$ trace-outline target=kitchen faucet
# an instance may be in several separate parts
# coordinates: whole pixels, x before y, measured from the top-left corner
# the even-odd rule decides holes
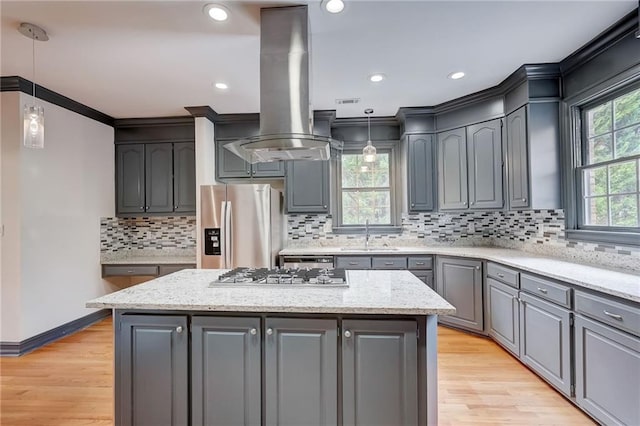
[[[366,219],[365,224],[365,249],[368,249],[368,245],[370,236],[369,229],[369,221],[370,220]]]

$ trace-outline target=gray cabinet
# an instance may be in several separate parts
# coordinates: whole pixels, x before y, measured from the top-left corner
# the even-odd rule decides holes
[[[192,320],[191,382],[192,390],[192,425],[252,425],[257,426],[261,424],[261,343],[260,318],[200,316],[194,316]]]
[[[145,145],[145,213],[167,213],[173,211],[173,149],[171,143],[159,143]]]
[[[266,329],[265,344],[265,392],[264,396],[266,425],[336,425],[338,421],[337,399],[338,395],[338,371],[337,320],[329,319],[267,318],[265,325]]]
[[[534,296],[521,292],[520,297],[521,301],[520,308],[520,337],[521,341],[520,356],[521,361],[544,378],[567,396],[571,396],[571,314],[568,309],[553,304]]]
[[[483,293],[482,261],[437,256],[436,261],[436,288],[438,293],[456,308],[456,314],[438,317],[440,322],[479,332],[484,331],[483,308]]]
[[[576,402],[600,422],[607,425],[636,425],[640,424],[640,363],[640,338],[617,330],[612,327],[602,324],[577,314],[575,320],[575,360]]]
[[[417,351],[417,324],[413,321],[344,320],[342,342],[343,405],[343,422],[344,426],[353,425],[371,426],[378,425],[400,425],[409,426],[418,424],[417,378],[418,374]]]
[[[297,161],[287,161],[286,168],[285,188],[287,203],[287,213],[329,213],[330,185],[330,166],[329,161],[313,161],[295,160]]]
[[[221,179],[234,178],[252,178],[275,177],[284,177],[285,173],[284,162],[280,161],[274,162],[250,164],[224,147],[227,144],[235,141],[236,139],[218,140],[216,142],[216,171],[217,177]]]
[[[488,324],[488,334],[495,340],[511,352],[518,358],[520,355],[520,318],[518,298],[519,290],[491,278],[487,278],[486,283],[487,290]]]
[[[432,289],[435,290],[435,288],[433,276],[433,271],[429,270],[411,270],[409,271]]]
[[[438,134],[438,182],[439,208],[443,210],[478,209],[499,208],[503,207],[503,173],[501,120],[498,119],[462,128],[452,130]]]
[[[334,259],[335,267],[345,269],[372,269],[372,261],[370,256],[336,256]]]
[[[121,214],[134,213],[143,213],[145,205],[145,171],[144,167],[145,161],[143,144],[125,144],[116,146],[116,181],[117,199],[116,203],[117,213]]]
[[[187,316],[123,315],[119,325],[121,329],[117,338],[120,339],[116,356],[116,386],[119,399],[116,403],[116,424],[124,426],[145,425],[168,425],[177,426],[189,424],[189,411],[188,402],[189,388],[188,371],[189,367],[188,352],[189,337],[187,327]]]
[[[174,181],[173,187],[174,195],[174,212],[195,212],[196,208],[195,153],[195,144],[191,143],[175,143],[173,147],[173,159]]]
[[[408,193],[409,211],[414,212],[434,210],[434,182],[437,180],[434,174],[434,154],[435,148],[434,135],[429,134],[427,135],[408,135]]]
[[[528,162],[526,105],[506,116],[506,123],[507,174],[508,198],[510,208],[525,208],[529,206],[529,173]]]

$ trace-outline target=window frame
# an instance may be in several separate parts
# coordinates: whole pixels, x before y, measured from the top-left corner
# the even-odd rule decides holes
[[[565,151],[566,158],[565,187],[565,233],[568,240],[573,240],[594,243],[602,243],[635,247],[640,246],[640,227],[585,225],[584,220],[585,207],[584,186],[582,171],[586,168],[605,166],[614,163],[619,163],[627,161],[637,161],[640,155],[635,155],[619,159],[613,159],[592,165],[587,164],[588,152],[588,136],[586,114],[588,109],[602,104],[640,88],[640,66],[636,66],[626,72],[619,75],[571,98],[565,100],[562,104],[565,121],[565,135],[568,142]]]

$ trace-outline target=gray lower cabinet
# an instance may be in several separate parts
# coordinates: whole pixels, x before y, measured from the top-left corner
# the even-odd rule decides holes
[[[411,270],[409,271],[423,282],[428,285],[431,289],[435,290],[435,286],[433,276],[433,271],[429,270]]]
[[[482,262],[477,260],[454,258],[438,256],[436,260],[436,289],[439,294],[456,308],[456,315],[439,316],[439,322],[456,326],[474,331],[484,332],[483,307],[483,295]]]
[[[415,212],[422,211],[434,211],[434,184],[437,180],[434,174],[434,154],[435,150],[434,135],[429,134],[425,135],[408,135],[408,193],[409,211]]]
[[[579,405],[600,422],[607,425],[640,425],[640,338],[592,320],[581,315],[575,315],[575,355],[576,400]]]
[[[115,402],[118,406],[116,424],[123,426],[146,425],[164,425],[179,426],[189,424],[189,380],[188,376],[189,366],[189,336],[186,316],[123,315],[120,324],[121,330],[119,334],[119,351],[116,358],[117,386],[119,390],[120,400]]]
[[[520,360],[544,378],[567,396],[571,396],[571,313],[568,309],[558,306],[534,296],[521,292],[520,297],[521,301],[520,308]]]
[[[525,208],[529,206],[529,178],[527,138],[527,108],[526,104],[506,117],[507,177],[509,208]]]
[[[329,161],[307,161],[299,160],[297,161],[287,161],[286,167],[285,188],[288,213],[329,213],[330,185],[330,172]]]
[[[171,143],[156,143],[152,144],[146,144],[145,149],[145,213],[165,213],[172,212],[174,208],[173,197],[173,148]]]
[[[344,320],[342,342],[343,398],[343,425],[350,426],[401,425],[405,426],[418,425],[417,379],[418,375],[416,325],[415,321]]]
[[[116,208],[118,214],[144,213],[145,203],[145,171],[144,166],[145,162],[144,149],[144,144],[125,144],[116,146],[116,183],[117,197]]]
[[[267,318],[265,326],[266,330],[265,343],[265,425],[291,426],[302,425],[336,425],[338,421],[337,401],[338,397],[338,371],[337,320],[327,319]]]
[[[520,354],[520,317],[518,297],[519,290],[491,278],[487,278],[486,283],[487,290],[488,324],[488,334],[495,340],[519,358]]]
[[[173,158],[174,180],[173,188],[174,194],[174,212],[196,212],[196,189],[195,172],[196,168],[195,163],[195,144],[186,142],[184,143],[175,143],[173,147]]]
[[[192,391],[192,425],[253,425],[257,426],[261,424],[261,343],[260,318],[200,316],[193,316],[192,323],[191,381]]]

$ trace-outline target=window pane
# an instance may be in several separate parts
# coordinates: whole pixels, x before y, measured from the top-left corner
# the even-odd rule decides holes
[[[608,226],[608,216],[607,197],[598,197],[594,198],[585,198],[585,225],[604,226]]]
[[[607,102],[607,103],[591,109],[587,110],[587,116],[588,136],[591,137],[613,131],[612,130],[611,115],[612,102]]]
[[[342,194],[342,203],[343,225],[351,225],[364,224],[368,218],[370,224],[391,224],[390,213],[390,195],[389,191],[357,191],[359,192],[344,191]]]
[[[589,139],[589,150],[588,148],[589,155],[588,164],[593,164],[612,159],[613,152],[612,151],[612,138],[611,134],[606,134]]]
[[[615,127],[616,129],[640,122],[640,87],[639,89],[624,95],[614,100],[615,122]]]
[[[360,167],[360,159],[358,155],[342,155],[341,160],[342,183],[342,187],[357,187],[358,185],[359,176],[361,172]]]
[[[367,163],[363,161],[362,155],[358,154],[346,154],[342,155],[342,188],[349,188],[385,187],[389,187],[389,153],[377,154],[377,161],[372,163]]]
[[[609,166],[609,193],[612,194],[628,193],[637,191],[636,166],[636,161],[628,161],[617,164],[613,164]]]
[[[637,126],[629,127],[625,129],[615,132],[615,144],[616,150],[615,154],[616,158],[620,158],[633,155],[640,154],[640,125]]]
[[[610,198],[612,226],[617,226],[634,227],[638,225],[638,217],[637,202],[638,204],[637,194],[627,195],[614,196]]]
[[[587,196],[607,195],[607,171],[606,167],[597,167],[599,168],[588,169],[583,171],[584,187],[584,195]]]

